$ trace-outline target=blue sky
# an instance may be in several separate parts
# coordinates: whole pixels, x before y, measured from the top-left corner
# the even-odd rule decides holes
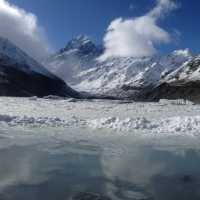
[[[65,45],[67,41],[76,36],[81,34],[85,34],[89,36],[98,43],[102,42],[105,32],[111,21],[119,17],[127,18],[140,16],[147,12],[155,5],[155,0],[10,0],[9,2],[14,4],[26,10],[26,11],[34,13],[38,18],[39,24],[44,27],[49,40],[55,49],[59,49]],[[171,34],[172,40],[169,44],[158,45],[158,49],[162,52],[168,52],[175,49],[184,48],[189,48],[195,52],[199,52],[199,46],[200,28],[198,24],[198,21],[200,17],[200,0],[176,0],[179,8],[174,11],[169,13],[167,17],[158,21],[159,25]]]
[[[61,47],[71,38],[81,34],[85,34],[92,37],[95,41],[101,42],[106,29],[112,20],[120,16],[125,17],[131,17],[140,14],[150,6],[147,3],[152,0],[139,0],[142,1],[138,4],[136,0],[71,0],[11,0],[9,1],[23,8],[28,11],[35,13],[38,17],[40,24],[45,27],[49,38],[53,42],[56,47]],[[134,10],[130,9],[130,5],[138,6]],[[142,5],[141,2],[145,2]]]

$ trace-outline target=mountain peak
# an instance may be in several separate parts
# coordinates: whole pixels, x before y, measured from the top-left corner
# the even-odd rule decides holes
[[[63,53],[71,51],[75,51],[82,54],[83,55],[90,55],[88,54],[100,55],[100,54],[102,51],[102,49],[90,40],[88,36],[84,35],[80,35],[76,37],[69,41],[65,47],[59,51],[59,54],[63,54]]]
[[[91,41],[87,35],[80,35],[75,38],[72,40],[82,43],[92,42]]]
[[[76,37],[69,41],[63,50],[65,51],[73,49],[80,49],[81,47],[90,45],[91,46],[95,46],[95,44],[90,40],[88,36],[82,35],[78,35],[80,36]]]

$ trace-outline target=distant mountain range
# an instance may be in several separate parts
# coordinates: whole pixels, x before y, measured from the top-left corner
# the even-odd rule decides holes
[[[117,98],[127,98],[140,101],[157,101],[161,98],[167,98],[171,99],[178,98],[186,98],[194,101],[193,95],[196,97],[200,92],[200,58],[192,55],[188,49],[175,51],[168,55],[164,56],[159,56],[139,58],[128,57],[124,58],[111,58],[101,63],[98,59],[103,52],[103,48],[94,44],[87,36],[80,36],[73,39],[62,49],[54,55],[51,56],[44,62],[48,69],[64,80],[77,90],[95,94],[108,95]]]
[[[12,43],[8,40],[0,37],[0,96],[35,96],[42,97],[50,95],[56,95],[66,97],[75,97],[77,98],[81,95],[75,91],[65,84],[66,83],[50,72],[44,67],[33,59]]]
[[[198,102],[200,101],[200,56],[194,56],[187,50],[177,50],[166,56],[159,56],[139,58],[128,57],[122,58],[111,58],[101,62],[97,59],[103,54],[103,47],[96,45],[86,36],[80,36],[73,39],[62,49],[55,54],[48,57],[41,65],[8,40],[0,37],[0,96],[37,96],[42,97],[50,95],[78,98],[103,98],[126,99],[131,99],[137,101],[158,101],[161,99],[186,99]],[[66,84],[67,82],[71,87]]]

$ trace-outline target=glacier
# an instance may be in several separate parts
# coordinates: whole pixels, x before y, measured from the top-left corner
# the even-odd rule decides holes
[[[200,135],[200,117],[199,113],[200,109],[200,105],[195,105],[190,102],[184,102],[184,100],[176,100],[172,101],[166,100],[162,100],[157,103],[141,103],[116,100],[83,100],[63,99],[61,98],[57,100],[36,98],[18,98],[0,97],[0,104],[1,109],[0,116],[0,127],[8,127],[12,128],[16,127],[33,128],[40,128],[67,129],[83,129],[93,131],[104,130],[112,135],[114,131],[115,134],[142,135],[157,136],[168,135],[189,135],[199,137]]]

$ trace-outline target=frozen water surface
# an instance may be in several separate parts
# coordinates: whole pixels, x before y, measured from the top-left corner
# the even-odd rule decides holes
[[[186,106],[182,101],[172,102],[163,100],[159,103],[139,103],[116,101],[77,101],[73,99],[62,100],[54,100],[31,98],[0,98],[0,199],[5,200],[73,200],[97,199],[110,200],[178,200],[200,200],[200,194],[199,188],[200,184],[200,106],[186,102]]]

